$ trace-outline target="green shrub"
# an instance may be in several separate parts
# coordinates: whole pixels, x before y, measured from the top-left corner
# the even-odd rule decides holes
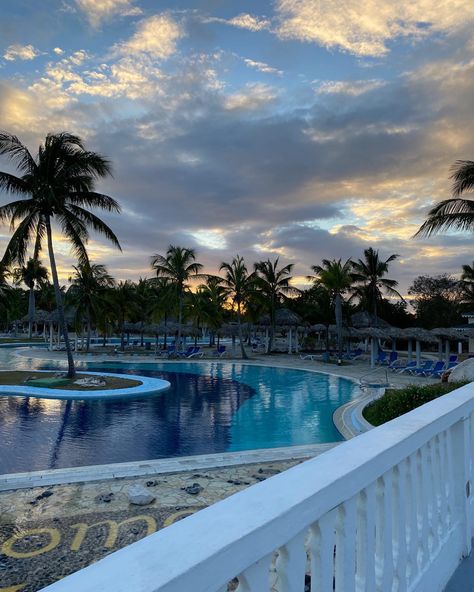
[[[423,386],[415,385],[408,386],[402,389],[388,389],[383,396],[369,404],[364,408],[363,413],[364,418],[375,427],[404,414],[424,404],[467,384],[466,382],[457,382],[455,383],[442,383]]]

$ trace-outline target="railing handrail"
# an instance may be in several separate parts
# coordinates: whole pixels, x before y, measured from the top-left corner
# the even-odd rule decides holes
[[[219,590],[228,581],[293,538],[325,514],[373,483],[393,467],[417,451],[431,439],[474,412],[474,386],[467,385],[424,406],[342,444],[326,453],[238,493],[121,550],[45,589],[49,592],[75,591],[100,592],[178,592],[185,590],[200,592]]]

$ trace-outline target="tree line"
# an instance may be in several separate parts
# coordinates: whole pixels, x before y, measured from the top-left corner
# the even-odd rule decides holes
[[[429,308],[436,297],[436,306],[449,304],[450,319],[455,320],[452,304],[465,305],[474,285],[465,265],[460,283],[449,276],[416,279],[409,293],[414,298],[415,316],[408,312],[406,302],[397,291],[397,282],[387,276],[390,264],[399,257],[396,253],[382,260],[377,250],[368,247],[359,261],[327,259],[312,267],[311,287],[301,291],[292,284],[293,263],[281,265],[279,259],[258,261],[249,269],[242,257],[238,256],[220,266],[221,276],[205,274],[194,249],[173,245],[163,254],[156,254],[150,259],[154,278],[115,282],[104,265],[90,262],[87,247],[91,229],[103,235],[117,248],[122,249],[115,233],[91,209],[120,214],[120,206],[114,198],[96,191],[96,181],[111,174],[111,163],[101,155],[87,150],[79,136],[65,132],[48,134],[35,155],[13,134],[0,131],[0,155],[8,157],[19,173],[0,172],[0,191],[15,196],[15,200],[0,207],[0,221],[10,223],[12,234],[0,264],[0,306],[8,319],[19,317],[26,299],[31,331],[36,299],[46,308],[55,305],[60,330],[66,345],[69,378],[74,376],[75,369],[64,310],[65,301],[75,308],[77,318],[86,323],[89,337],[93,327],[106,333],[109,327],[122,332],[127,320],[145,323],[168,316],[175,316],[178,322],[177,341],[179,345],[184,319],[215,328],[226,320],[237,320],[243,357],[242,320],[256,322],[264,312],[270,316],[269,352],[272,348],[278,307],[285,306],[298,313],[309,322],[330,322],[334,319],[338,329],[338,349],[342,347],[342,327],[346,313],[358,308],[371,311],[376,322],[379,316],[400,326],[409,324],[418,317],[434,318]],[[474,206],[470,200],[461,199],[461,194],[474,188],[474,161],[458,161],[453,170],[453,197],[435,206],[417,234],[428,235],[447,229],[472,229],[474,225]],[[70,244],[77,262],[67,290],[59,284],[52,230],[53,222]],[[46,245],[51,281],[41,261],[41,253]],[[192,278],[201,282],[194,291],[189,290]],[[443,324],[444,318],[437,317],[437,324]]]

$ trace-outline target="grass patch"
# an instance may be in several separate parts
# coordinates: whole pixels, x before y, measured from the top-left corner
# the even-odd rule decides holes
[[[363,409],[363,415],[366,420],[374,426],[378,426],[384,423],[402,415],[422,405],[467,384],[467,382],[455,382],[451,383],[442,383],[422,386],[416,385],[411,385],[401,389],[387,389],[384,395],[378,399],[372,402]]]
[[[126,378],[94,375],[79,372],[73,380],[62,380],[58,381],[57,385],[49,385],[48,388],[55,388],[63,390],[78,390],[85,391],[112,390],[139,386],[142,382],[135,380]],[[53,379],[59,372],[36,372],[14,371],[2,371],[0,374],[0,385],[29,386],[37,386],[28,383],[27,379]],[[105,386],[82,386],[74,384],[74,381],[87,377],[99,378],[106,382]]]
[[[39,337],[34,337],[30,339],[27,337],[20,338],[22,337],[12,338],[9,337],[5,338],[0,338],[0,343],[44,343],[44,339]]]

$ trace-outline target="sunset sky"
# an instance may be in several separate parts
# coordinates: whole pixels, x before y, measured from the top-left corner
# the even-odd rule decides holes
[[[33,150],[48,131],[68,130],[85,137],[88,148],[106,154],[114,163],[114,178],[100,182],[98,189],[119,199],[124,214],[105,217],[122,241],[122,255],[100,240],[89,244],[94,261],[107,264],[112,274],[121,279],[150,276],[149,257],[172,244],[195,247],[207,271],[216,271],[220,262],[240,253],[249,262],[274,256],[296,264],[295,275],[303,277],[323,258],[357,258],[371,245],[385,256],[397,251],[402,257],[390,269],[404,293],[415,275],[454,272],[474,258],[474,238],[467,233],[413,241],[411,237],[433,203],[450,196],[449,166],[457,159],[474,159],[474,5],[471,0],[371,0],[177,1],[105,0],[2,0],[0,7],[0,128],[16,134]],[[56,241],[63,279],[68,278],[73,261],[66,245]],[[8,227],[0,229],[0,250],[9,236]],[[0,170],[10,170],[6,160],[0,158]]]

